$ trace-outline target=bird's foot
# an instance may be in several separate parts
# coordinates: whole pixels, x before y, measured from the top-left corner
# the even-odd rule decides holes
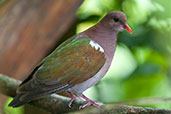
[[[99,106],[104,104],[102,103],[97,101],[93,101],[88,98],[82,94],[82,95],[79,96],[81,97],[87,101],[87,102],[79,107],[79,109],[82,109],[86,107],[87,106],[93,105],[94,106]]]
[[[69,108],[71,108],[71,106],[73,102],[77,97],[78,96],[76,96],[72,93],[68,91],[67,92],[71,97],[71,99],[68,104]]]
[[[88,98],[82,94],[80,95],[79,96],[87,101],[87,102],[79,107],[79,109],[82,109],[86,107],[87,106],[93,105],[94,106],[99,106],[104,104],[102,103],[97,101],[93,101]],[[71,99],[68,104],[69,108],[71,108],[71,106],[73,102],[73,101],[77,99],[77,95],[76,97],[72,92],[67,91],[67,92],[71,97]]]
[[[87,106],[93,105],[94,106],[99,106],[104,104],[102,102],[94,101],[87,101],[87,102],[79,107],[79,109],[82,109],[86,107]]]

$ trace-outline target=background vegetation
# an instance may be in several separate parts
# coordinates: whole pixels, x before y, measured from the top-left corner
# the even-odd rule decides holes
[[[171,109],[171,100],[168,100],[156,103],[156,101],[164,98],[171,99],[171,6],[170,8],[171,0],[85,0],[80,8],[77,13],[76,31],[78,33],[93,25],[107,13],[110,11],[120,10],[126,13],[128,19],[128,23],[133,30],[133,34],[130,35],[127,31],[120,33],[118,39],[118,43],[113,62],[110,69],[106,75],[98,84],[91,88],[84,93],[91,99],[101,101],[105,103],[124,102],[137,99],[143,99],[138,102],[133,102],[129,104],[134,105],[147,106],[154,107]],[[7,107],[4,108],[7,113],[22,113],[23,108],[16,109],[12,109]],[[143,100],[147,98],[152,98],[151,102]],[[4,0],[0,0],[0,2]]]

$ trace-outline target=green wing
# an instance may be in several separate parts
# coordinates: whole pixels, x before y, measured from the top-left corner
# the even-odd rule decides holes
[[[47,58],[42,66],[38,71],[36,75],[36,78],[42,83],[46,85],[61,84],[67,83],[68,84],[71,86],[82,82],[85,81],[95,75],[105,63],[105,58],[103,53],[98,50],[97,50],[94,48],[89,44],[90,40],[89,38],[78,38],[80,39],[75,39],[73,40],[69,43],[64,46],[65,47],[58,48],[50,55]]]
[[[22,91],[29,91],[34,92],[38,94],[40,94],[44,92],[58,91],[65,90],[70,87],[74,85],[85,81],[92,77],[101,69],[105,62],[105,58],[104,53],[99,50],[96,49],[90,45],[90,43],[91,39],[87,38],[75,38],[73,37],[62,44],[57,48],[47,57],[41,62],[32,75],[32,79],[33,80],[29,81],[30,78],[25,80],[18,90],[19,93],[22,93]],[[27,87],[30,86],[32,87]]]

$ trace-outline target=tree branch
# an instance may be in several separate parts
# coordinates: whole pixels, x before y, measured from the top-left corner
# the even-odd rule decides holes
[[[78,111],[69,113],[70,114],[171,114],[171,110],[165,109],[150,108],[144,107],[127,106],[124,105],[110,104],[106,104],[108,105],[104,105],[97,108],[89,107],[83,110]]]
[[[91,113],[95,114],[110,113],[120,114],[121,113],[132,113],[130,114],[139,113],[159,113],[166,114],[171,113],[171,110],[163,109],[151,108],[141,107],[127,106],[115,104],[107,104],[97,108],[95,107],[89,107],[84,109],[77,112],[72,112],[75,114],[84,114]],[[70,111],[77,111],[79,106],[84,103],[82,102],[84,101],[77,100],[73,103],[72,108],[68,108],[68,103],[70,99],[66,97],[58,96],[60,95],[53,95],[55,94],[44,97],[33,101],[30,103],[29,104],[33,105],[40,108],[52,113],[65,113],[69,112],[73,113]],[[0,93],[2,93],[8,96],[13,97],[16,95],[16,90],[18,86],[21,82],[14,79],[8,77],[8,76],[1,74],[0,75]]]
[[[61,96],[53,94],[54,95],[50,95],[33,101],[28,104],[30,104],[45,110],[52,113],[56,113],[56,112],[60,113],[64,113],[72,111],[74,111],[78,110],[80,105],[83,104],[83,101],[77,100],[73,103],[72,108],[68,108],[68,103],[70,99],[66,97]],[[18,86],[21,82],[11,78],[5,75],[1,74],[0,75],[0,93],[4,93],[3,94],[8,96],[13,97],[16,95],[16,90]]]

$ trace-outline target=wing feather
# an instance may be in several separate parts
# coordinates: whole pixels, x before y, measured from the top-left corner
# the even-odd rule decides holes
[[[74,85],[85,81],[92,77],[101,69],[105,62],[105,58],[104,53],[101,52],[93,47],[89,44],[91,40],[92,39],[86,38],[76,38],[65,42],[62,46],[64,47],[60,46],[40,63],[38,67],[36,67],[36,70],[33,70],[31,78],[29,78],[18,88],[17,92],[18,94],[22,94],[24,95],[20,96],[20,100],[24,101],[27,100],[27,101],[44,95],[65,90]]]
[[[105,63],[105,58],[104,53],[101,52],[92,47],[89,43],[91,39],[85,38],[84,39],[80,39],[74,42],[73,42],[69,45],[68,45],[59,52],[55,54],[54,55],[54,59],[49,59],[52,61],[47,66],[46,61],[43,66],[38,72],[36,76],[41,82],[47,85],[54,83],[67,83],[72,86],[74,85],[82,82],[85,81],[95,75]],[[47,67],[50,69],[50,73],[48,76],[45,72],[44,75],[43,75],[41,71],[43,71],[48,68]]]

